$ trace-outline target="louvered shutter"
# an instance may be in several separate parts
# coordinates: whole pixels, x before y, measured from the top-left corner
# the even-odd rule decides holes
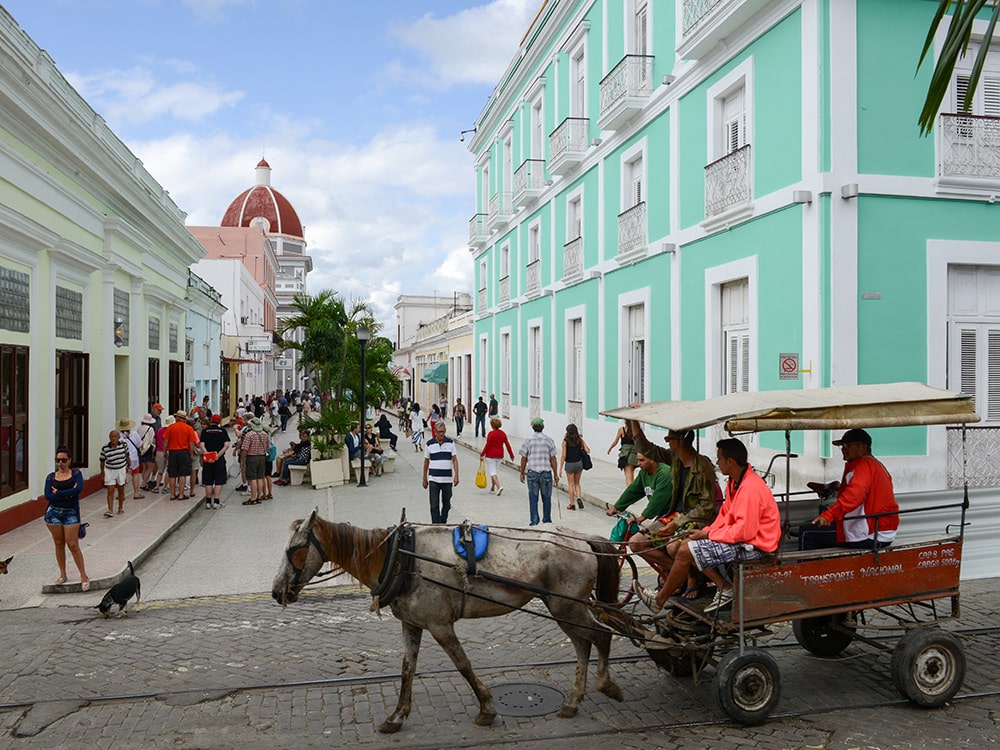
[[[724,149],[724,155],[738,150],[746,144],[746,125],[744,99],[744,90],[740,89],[726,98],[723,105]]]
[[[993,422],[1000,421],[1000,329],[992,328],[987,330],[987,382],[986,386],[988,397],[988,403],[983,411],[987,421]]]

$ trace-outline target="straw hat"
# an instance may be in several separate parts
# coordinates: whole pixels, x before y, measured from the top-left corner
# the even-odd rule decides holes
[[[125,430],[129,430],[133,429],[135,425],[134,421],[127,418],[122,418],[118,420],[116,427],[119,431]]]

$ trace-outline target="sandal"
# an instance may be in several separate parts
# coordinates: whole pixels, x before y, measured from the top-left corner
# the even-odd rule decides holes
[[[138,494],[140,495],[135,495],[133,496],[133,500],[142,499],[146,498],[144,494]]]
[[[110,511],[105,511],[102,515],[106,518],[113,518],[114,514]]]
[[[704,596],[707,591],[707,585],[703,582],[691,587],[686,587],[680,596],[685,600],[690,601],[696,600]]]
[[[571,505],[566,507],[566,509],[571,511],[576,509],[574,505]]]
[[[52,580],[52,585],[61,585],[67,583],[67,577],[61,575]]]
[[[85,592],[89,591],[91,586],[90,581],[85,581],[81,582],[81,588],[83,592]]]

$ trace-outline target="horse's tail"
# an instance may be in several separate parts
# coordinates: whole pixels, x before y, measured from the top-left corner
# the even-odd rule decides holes
[[[595,593],[598,601],[606,603],[616,603],[619,598],[620,567],[618,560],[620,553],[618,546],[608,541],[600,540],[588,540],[588,544],[597,557],[598,565],[598,574],[595,589]]]

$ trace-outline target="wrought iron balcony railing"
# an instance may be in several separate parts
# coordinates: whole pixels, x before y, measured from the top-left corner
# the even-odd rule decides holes
[[[938,177],[949,177],[1000,180],[1000,117],[965,114],[941,114],[939,122],[939,156]]]
[[[499,279],[499,304],[503,307],[509,306],[510,302],[510,279],[509,275],[505,275]]]
[[[482,246],[488,240],[489,234],[486,228],[486,224],[487,214],[477,213],[470,219],[469,226],[469,243],[473,246]]]
[[[530,296],[536,296],[540,293],[541,287],[541,264],[540,259],[536,259],[527,264],[526,271],[526,293]]]
[[[588,148],[589,119],[571,117],[564,120],[549,136],[549,171],[555,174],[563,174],[576,165],[582,159]]]
[[[583,241],[582,237],[577,237],[564,245],[563,277],[567,279],[582,275],[583,265]]]
[[[646,202],[641,202],[618,215],[619,231],[618,255],[627,255],[647,245],[647,206]]]
[[[752,197],[751,182],[751,148],[749,144],[719,159],[705,167],[705,209],[706,217],[716,216],[731,208],[749,203]]]
[[[710,17],[712,13],[722,2],[722,0],[683,0],[682,19],[682,35],[687,36],[691,33],[705,20]]]
[[[545,164],[543,160],[530,159],[524,161],[514,173],[513,188],[513,194],[514,204],[518,206],[527,205],[540,195],[545,186]]]
[[[640,112],[652,92],[652,82],[653,56],[627,55],[600,82],[600,126],[605,129],[616,129]]]

